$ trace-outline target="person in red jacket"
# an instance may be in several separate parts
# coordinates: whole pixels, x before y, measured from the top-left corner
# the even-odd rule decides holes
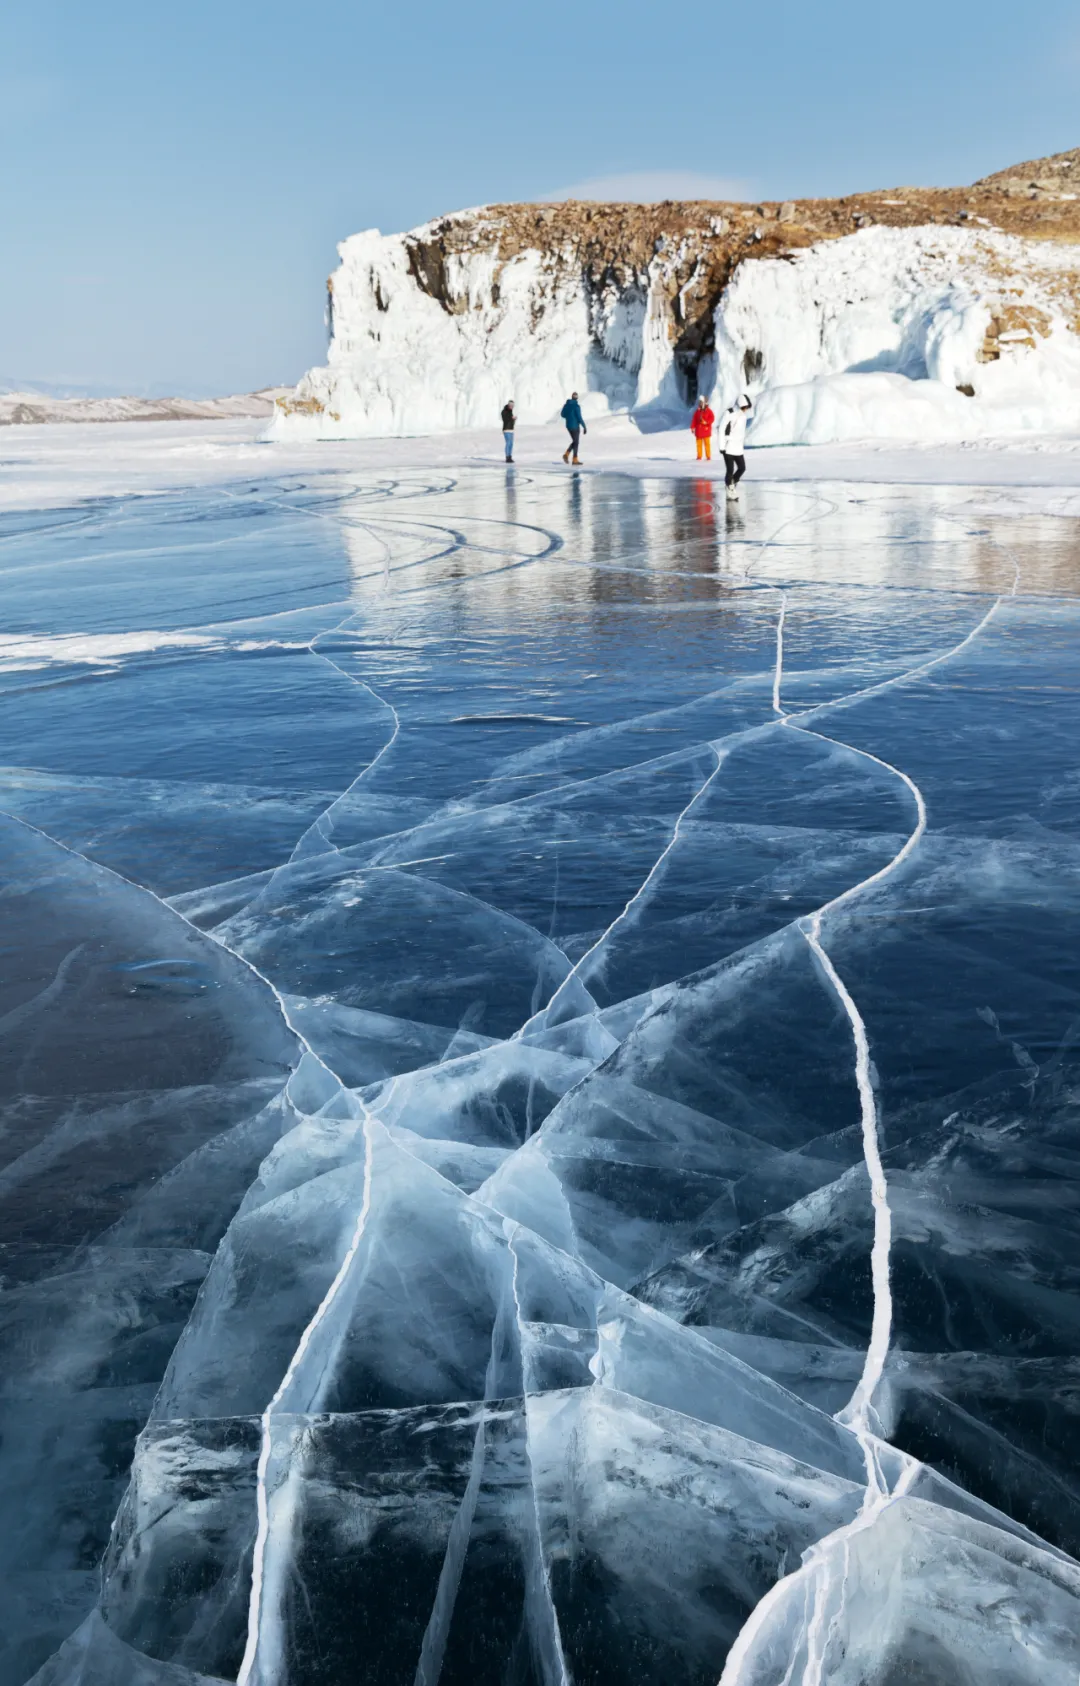
[[[704,396],[699,399],[691,421],[691,429],[697,442],[697,460],[702,460],[703,455],[706,460],[711,460],[711,440],[715,417]]]

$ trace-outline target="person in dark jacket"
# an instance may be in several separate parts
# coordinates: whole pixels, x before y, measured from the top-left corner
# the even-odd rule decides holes
[[[501,420],[504,439],[507,463],[513,463],[513,453],[515,418],[514,404],[513,400],[508,400],[501,413]]]
[[[564,464],[572,459],[573,465],[579,465],[579,443],[581,434],[587,432],[576,390],[563,406],[560,413],[569,433],[571,442],[563,456]]]

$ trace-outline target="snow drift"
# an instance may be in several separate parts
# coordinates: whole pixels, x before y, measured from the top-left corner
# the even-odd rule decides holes
[[[780,227],[786,206],[765,241],[746,207],[674,234],[638,228],[627,243],[615,207],[605,207],[608,222],[552,225],[509,206],[520,219],[511,226],[502,209],[462,213],[398,237],[367,231],[344,241],[330,286],[332,335],[326,367],[315,369],[277,406],[271,436],[336,438],[429,433],[498,425],[499,409],[513,395],[521,423],[549,423],[575,388],[588,417],[628,410],[644,429],[681,424],[699,390],[726,405],[745,387],[758,399],[750,442],[760,445],[880,438],[934,442],[1080,428],[1080,253],[1075,245],[973,225],[866,226],[825,240]]]

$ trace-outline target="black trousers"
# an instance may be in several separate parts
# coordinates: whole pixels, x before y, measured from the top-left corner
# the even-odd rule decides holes
[[[726,485],[730,487],[738,484],[745,473],[746,467],[745,456],[741,454],[734,455],[725,451],[723,455],[726,468]]]
[[[581,428],[568,429],[570,437],[572,455],[575,459],[579,454],[579,445],[581,434]]]

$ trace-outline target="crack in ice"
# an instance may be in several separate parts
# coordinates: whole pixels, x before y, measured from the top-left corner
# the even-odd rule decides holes
[[[921,677],[962,652],[984,629],[1006,597],[1016,597],[1020,571],[1016,561],[1011,591],[998,595],[985,615],[958,644],[900,675],[800,713],[785,713],[782,696],[786,594],[781,592],[772,701],[779,723],[871,761],[901,781],[915,800],[916,825],[890,862],[798,921],[800,929],[846,1015],[852,1031],[864,1161],[870,1182],[874,1227],[871,1255],[873,1306],[870,1336],[860,1378],[852,1397],[835,1418],[854,1433],[862,1450],[867,1480],[858,1517],[810,1547],[799,1570],[778,1580],[753,1610],[728,1654],[719,1686],[741,1686],[755,1646],[771,1616],[807,1582],[813,1598],[810,1620],[805,1624],[806,1650],[799,1686],[822,1686],[829,1648],[844,1608],[851,1537],[874,1525],[883,1511],[907,1490],[921,1465],[906,1457],[899,1478],[891,1488],[881,1462],[881,1426],[873,1403],[888,1358],[893,1310],[890,1275],[892,1220],[880,1143],[880,1123],[874,1091],[868,1032],[862,1014],[822,940],[822,920],[829,914],[894,874],[915,851],[926,830],[928,818],[924,795],[909,774],[880,757],[809,728],[804,722]],[[829,1611],[836,1575],[835,1561],[838,1551],[842,1559],[838,1600]],[[799,1653],[794,1649],[782,1686],[791,1683]]]
[[[371,1114],[359,1097],[348,1091],[292,1021],[280,990],[251,961],[215,934],[203,931],[147,886],[139,885],[114,869],[93,860],[15,814],[8,817],[14,823],[93,869],[150,898],[200,937],[228,953],[269,990],[288,1029],[304,1051],[361,1112],[365,1139],[364,1194],[348,1249],[326,1294],[301,1336],[300,1341],[279,1386],[260,1418],[261,1440],[256,1479],[257,1532],[255,1542],[246,1647],[236,1686],[247,1686],[255,1677],[259,1639],[266,1549],[270,1522],[267,1481],[272,1445],[272,1418],[317,1330],[327,1316],[344,1283],[360,1245],[370,1209],[371,1193]]]
[[[261,1444],[256,1476],[257,1531],[254,1549],[246,1645],[237,1678],[237,1686],[246,1686],[255,1679],[262,1622],[262,1600],[266,1554],[270,1523],[267,1483],[272,1447],[273,1416],[293,1381],[317,1331],[327,1317],[348,1277],[362,1241],[371,1207],[373,1142],[370,1118],[364,1118],[365,1149],[363,1174],[364,1188],[361,1206],[348,1247],[330,1286],[306,1327],[277,1389],[261,1415]]]
[[[552,1015],[560,1004],[560,999],[575,981],[585,987],[582,969],[604,946],[615,932],[631,918],[634,908],[641,903],[665,862],[679,842],[683,824],[697,803],[702,799],[717,776],[726,758],[716,743],[709,746],[715,760],[714,766],[678,815],[668,843],[654,862],[645,878],[615,918],[590,947],[575,963],[556,989],[546,1007],[532,1017],[515,1035],[519,1038],[532,1031],[550,1028]],[[593,1004],[594,1013],[599,1009]]]
[[[327,633],[315,635],[308,646],[312,654],[326,663],[350,682],[363,689],[390,714],[393,723],[390,735],[376,754],[361,770],[352,781],[311,824],[295,844],[287,864],[294,864],[312,833],[317,833],[330,851],[339,852],[324,827],[328,824],[332,832],[334,810],[349,797],[391,751],[400,734],[402,721],[396,707],[373,688],[368,681],[351,674],[329,656],[315,648],[317,638],[332,635],[343,630],[356,616],[352,614]]]
[[[518,1288],[519,1258],[515,1241],[523,1226],[513,1220],[504,1218],[504,1229],[512,1261],[511,1287],[522,1361],[523,1408],[525,1428],[525,1452],[528,1468],[537,1559],[536,1568],[543,1597],[543,1606],[548,1624],[548,1640],[552,1649],[558,1686],[572,1686],[566,1662],[558,1614],[553,1595],[547,1563],[544,1555],[539,1503],[534,1470],[532,1425],[529,1409],[529,1389],[525,1373],[524,1322]]]

